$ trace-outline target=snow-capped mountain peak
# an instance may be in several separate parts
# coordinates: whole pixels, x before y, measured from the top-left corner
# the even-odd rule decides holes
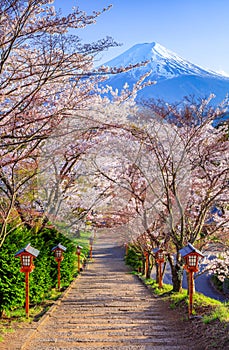
[[[145,87],[137,93],[137,100],[152,98],[157,99],[162,99],[168,102],[181,101],[186,96],[192,95],[199,99],[209,97],[210,94],[215,95],[214,104],[221,103],[229,93],[229,78],[218,73],[207,70],[184,59],[175,53],[155,42],[151,43],[137,44],[131,48],[104,65],[110,67],[123,67],[136,64],[145,61],[150,61],[147,65],[143,66],[115,75],[110,76],[105,83],[120,91],[126,83],[130,88],[139,81],[143,75],[150,72],[145,81],[156,81],[156,84]]]
[[[135,64],[144,61],[149,61],[149,64],[145,68],[141,67],[141,73],[152,70],[153,74],[158,78],[164,78],[166,79],[173,78],[180,75],[200,75],[205,76],[214,75],[222,77],[221,75],[204,69],[199,66],[193,64],[177,55],[177,54],[167,49],[161,45],[155,42],[150,43],[137,44],[132,47],[128,50],[114,59],[106,63],[105,65],[112,67],[126,66],[130,64]],[[136,76],[137,71],[131,72]]]

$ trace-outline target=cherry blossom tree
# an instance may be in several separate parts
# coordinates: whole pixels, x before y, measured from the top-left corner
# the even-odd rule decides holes
[[[217,128],[212,125],[216,117],[225,113],[224,108],[218,109],[208,108],[207,101],[202,101],[200,105],[196,103],[187,106],[182,110],[171,106],[165,105],[161,109],[157,106],[153,106],[152,110],[157,111],[170,126],[175,124],[177,133],[189,164],[189,175],[187,179],[189,182],[186,186],[186,201],[182,203],[180,200],[180,185],[177,176],[177,168],[173,158],[163,151],[161,145],[157,142],[153,151],[156,154],[160,172],[164,180],[164,188],[167,199],[163,201],[164,209],[161,213],[163,222],[169,219],[169,231],[166,233],[169,240],[175,248],[176,256],[175,260],[173,254],[168,254],[168,258],[171,266],[174,290],[179,290],[181,287],[182,267],[183,263],[180,259],[179,251],[187,242],[194,243],[201,247],[213,238],[217,237],[217,233],[228,228],[228,166],[229,146],[225,127],[223,126]],[[175,201],[175,212],[170,205]]]
[[[123,127],[125,133],[117,140],[108,139],[114,152],[109,151],[109,161],[105,164],[116,164],[116,172],[111,173],[101,165],[103,161],[96,161],[97,171],[110,181],[126,191],[126,206],[122,200],[122,209],[129,213],[128,225],[132,227],[136,232],[136,238],[145,232],[153,232],[155,219],[160,221],[160,244],[170,250],[167,255],[172,270],[173,286],[176,291],[181,288],[183,263],[179,251],[187,242],[196,243],[199,248],[217,235],[219,231],[227,229],[228,223],[227,199],[228,195],[228,142],[224,126],[216,128],[212,124],[216,116],[224,113],[224,109],[219,110],[209,109],[205,99],[200,105],[196,104],[185,106],[185,110],[174,110],[169,105],[166,114],[161,113],[164,122],[155,123],[155,115],[145,110],[135,118],[131,118],[131,125]],[[131,175],[130,169],[137,169]],[[120,193],[116,190],[116,200]],[[152,234],[151,238],[158,236]]]
[[[70,29],[80,29],[95,23],[98,16],[110,9],[110,7],[88,14],[78,8],[73,9],[69,15],[63,16],[52,5],[53,1],[47,0],[2,0],[0,10],[0,94],[1,112],[0,117],[1,139],[0,162],[0,173],[2,201],[1,219],[3,223],[0,242],[3,243],[7,228],[18,211],[22,221],[29,221],[25,214],[29,210],[23,202],[22,190],[25,191],[26,183],[31,189],[32,177],[36,177],[38,163],[37,159],[41,154],[44,141],[53,134],[56,129],[78,114],[80,118],[84,118],[84,123],[89,124],[89,117],[82,114],[96,98],[96,91],[101,92],[97,87],[98,83],[106,79],[107,74],[113,74],[134,68],[133,66],[110,69],[106,67],[94,68],[94,59],[100,52],[118,44],[110,37],[88,44],[82,43],[79,37],[68,33]],[[126,88],[122,99],[129,97],[130,93]],[[114,96],[112,89],[106,88],[109,93]],[[27,164],[28,171],[25,175],[25,164]],[[25,176],[18,180],[19,173]],[[69,131],[67,127],[62,127],[65,132]],[[92,129],[92,123],[87,127]]]
[[[70,170],[68,174],[71,186],[65,188],[65,194],[64,209],[69,211],[70,217],[74,211],[72,205],[66,206],[67,201],[77,204],[76,208],[83,208],[83,216],[97,227],[116,227],[122,224],[123,241],[142,242],[143,235],[149,244],[149,249],[160,246],[168,251],[168,259],[171,266],[174,290],[180,290],[182,279],[182,262],[179,251],[188,242],[197,244],[199,248],[206,243],[220,231],[226,229],[228,222],[227,202],[228,156],[228,143],[225,127],[216,128],[211,125],[217,111],[210,109],[205,116],[205,100],[200,106],[194,105],[184,111],[177,112],[176,118],[167,118],[172,109],[171,105],[166,118],[161,111],[160,118],[149,110],[145,110],[136,115],[135,105],[132,111],[131,123],[123,116],[109,106],[104,116],[98,106],[93,109],[90,119],[98,127],[91,128],[92,133],[89,138],[80,143],[81,151],[80,162],[72,173],[71,162],[65,168]],[[126,109],[126,116],[130,117],[130,110]],[[185,121],[183,117],[186,113],[190,117]],[[199,113],[199,119],[197,123],[196,118]],[[144,243],[141,249],[145,250]]]

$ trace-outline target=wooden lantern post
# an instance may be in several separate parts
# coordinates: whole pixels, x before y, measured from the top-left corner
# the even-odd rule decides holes
[[[83,247],[79,245],[77,247],[78,263],[78,273],[80,273],[80,258],[81,250]]]
[[[158,264],[158,276],[159,284],[159,288],[162,288],[163,287],[162,276],[162,265],[164,262],[165,261],[164,254],[163,250],[159,248],[155,248],[154,250],[153,248],[153,252],[155,255],[155,259]]]
[[[35,267],[33,263],[33,258],[37,257],[40,251],[32,247],[29,243],[26,247],[22,249],[15,254],[15,257],[20,257],[21,261],[21,267],[20,272],[24,272],[25,274],[25,308],[27,319],[29,316],[29,273],[33,271]]]
[[[191,243],[188,243],[188,245],[179,251],[181,255],[185,260],[185,265],[184,267],[189,274],[189,303],[188,312],[189,318],[191,318],[193,311],[193,273],[194,273],[198,271],[198,261],[199,257],[204,257],[204,256],[200,251],[193,247]]]
[[[61,260],[62,262],[64,258],[63,256],[63,252],[66,251],[67,248],[62,245],[59,243],[58,245],[52,248],[53,253],[54,251],[55,257],[56,262],[57,260],[58,266],[57,264],[58,274],[58,290],[60,290],[61,282],[60,283],[61,277],[60,268]]]

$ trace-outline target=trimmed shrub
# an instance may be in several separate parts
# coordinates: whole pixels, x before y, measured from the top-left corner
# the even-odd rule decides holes
[[[57,285],[57,263],[54,258],[54,254],[51,250],[54,246],[60,243],[67,248],[64,254],[64,259],[61,263],[61,285],[65,287],[70,284],[76,274],[76,261],[75,246],[72,241],[64,236],[55,229],[46,229],[39,233],[35,234],[23,228],[18,228],[7,237],[0,251],[0,315],[3,311],[7,312],[17,307],[22,307],[25,302],[25,274],[19,272],[21,266],[20,259],[14,257],[15,253],[29,244],[40,251],[38,257],[34,261],[35,269],[30,275],[30,303],[35,304],[39,303],[47,297],[51,289]]]
[[[125,259],[126,264],[130,266],[136,271],[140,270],[139,269],[139,268],[142,269],[142,264],[141,253],[136,252],[136,250],[132,247],[130,246],[129,248],[126,256]]]

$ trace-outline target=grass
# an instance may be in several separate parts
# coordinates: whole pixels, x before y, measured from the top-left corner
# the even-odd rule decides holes
[[[90,238],[92,234],[91,231],[80,231],[80,237],[74,238],[74,242],[78,245],[80,245],[84,247],[89,247],[89,236]]]
[[[52,288],[48,297],[48,300],[50,300],[54,301],[58,299],[61,295],[62,292],[55,288],[53,288],[53,290]]]
[[[229,302],[223,303],[214,299],[208,297],[200,293],[196,292],[193,296],[193,306],[194,314],[199,315],[203,317],[203,323],[209,323],[213,321],[218,320],[221,322],[229,322]],[[189,298],[187,294],[187,290],[184,290],[180,293],[175,293],[171,294],[170,298],[172,302],[171,307],[177,307],[182,306],[182,304],[188,306]]]
[[[3,315],[0,319],[0,342],[4,341],[4,334],[14,332],[16,327],[17,328],[24,326],[24,323],[29,323],[34,321],[37,322],[48,310],[52,306],[53,302],[61,296],[62,292],[57,290],[54,287],[50,292],[48,299],[37,305],[30,305],[29,312],[29,318],[26,317],[25,308],[20,307],[3,314]]]
[[[208,297],[200,293],[196,292],[193,296],[193,314],[201,316],[204,323],[207,324],[216,320],[218,320],[223,323],[229,323],[229,302],[223,303],[217,300]],[[163,298],[169,299],[170,303],[170,307],[173,309],[179,308],[184,310],[184,312],[187,312],[189,301],[189,297],[185,288],[180,292],[172,292],[172,285],[163,284],[163,288],[159,289],[158,285],[155,280],[151,279],[146,279],[141,276],[140,277],[145,284],[151,287],[154,294]]]
[[[155,294],[159,296],[164,296],[162,295],[170,294],[172,291],[172,286],[168,284],[163,284],[163,287],[161,288],[159,288],[159,286],[157,282],[153,279],[146,279],[145,277],[138,273],[136,273],[141,279],[145,285],[150,286]]]
[[[211,315],[204,315],[203,320],[205,324],[207,324],[218,319],[221,322],[229,322],[229,303],[224,304],[226,305],[220,305],[214,308],[214,310],[209,314]]]
[[[8,312],[3,314],[5,315],[0,319],[0,324],[1,326],[2,322],[7,321],[7,320],[12,322],[15,320],[18,322],[30,322],[32,318],[33,320],[38,320],[38,315],[43,314],[45,309],[47,312],[47,309],[54,303],[52,302],[56,300],[61,296],[62,292],[57,290],[58,289],[53,288],[50,292],[46,300],[45,300],[39,304],[35,305],[30,305],[29,312],[29,318],[27,318],[25,313],[25,309],[24,307],[16,308],[10,311],[6,311]]]
[[[25,312],[25,308],[19,308],[12,310],[8,312],[7,313],[3,319],[7,320],[11,322],[15,321],[20,322],[30,322],[31,320],[32,319],[43,310],[44,306],[40,305],[32,307],[30,305],[29,312],[29,318],[27,318]]]

